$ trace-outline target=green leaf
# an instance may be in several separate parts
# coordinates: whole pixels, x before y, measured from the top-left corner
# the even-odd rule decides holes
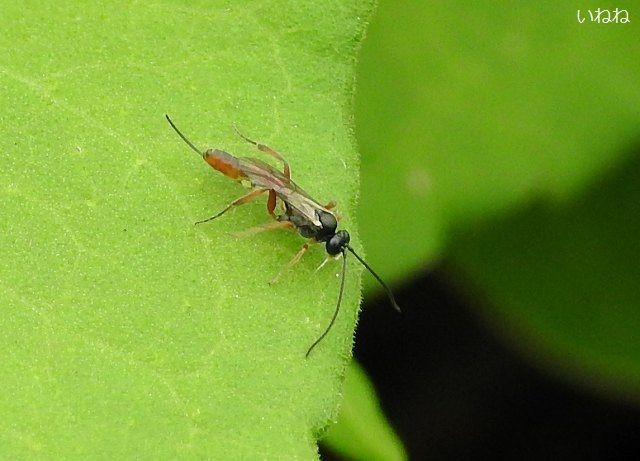
[[[247,2],[49,2],[3,5],[0,68],[4,160],[0,178],[1,233],[0,286],[3,365],[0,373],[1,457],[5,459],[317,459],[315,436],[335,416],[344,370],[350,351],[358,301],[360,266],[350,261],[343,309],[333,330],[307,361],[304,352],[328,324],[338,295],[340,263],[312,274],[325,255],[321,247],[314,249],[274,287],[267,284],[303,243],[294,234],[270,232],[239,241],[228,234],[269,221],[264,202],[246,205],[213,222],[196,227],[192,223],[209,216],[246,191],[216,172],[185,147],[162,116],[168,112],[197,146],[221,148],[238,155],[265,157],[232,133],[232,125],[287,155],[297,182],[321,201],[335,200],[357,247],[359,243],[352,212],[358,188],[358,159],[350,131],[355,56],[373,2],[335,1],[318,3],[264,0]]]
[[[360,223],[369,261],[380,273],[400,278],[454,249],[453,261],[479,291],[487,296],[486,318],[506,331],[519,347],[573,377],[577,375],[599,387],[620,389],[638,396],[638,349],[634,335],[639,326],[637,289],[638,266],[635,192],[611,192],[615,179],[593,192],[588,189],[600,176],[623,162],[629,146],[637,142],[640,68],[637,52],[640,30],[632,24],[578,23],[576,13],[584,2],[520,2],[515,6],[487,2],[382,2],[368,32],[360,63],[356,110],[359,140],[363,151],[362,197]],[[505,215],[532,201],[545,204],[514,215]]]
[[[349,459],[367,461],[385,461],[406,460],[407,456],[401,442],[386,420],[379,405],[375,391],[365,372],[356,361],[352,361],[346,375],[344,390],[344,397],[337,422],[329,430],[322,442],[334,451]]]
[[[515,207],[536,195],[568,199],[581,191],[608,165],[619,161],[620,153],[637,133],[637,117],[640,104],[640,60],[636,59],[640,30],[631,24],[578,24],[576,10],[585,7],[583,2],[521,2],[516,6],[491,2],[413,2],[382,2],[368,32],[359,65],[358,96],[356,106],[359,139],[363,153],[362,197],[360,223],[370,262],[380,273],[402,276],[440,255],[448,242],[451,225],[471,225],[477,220]]]
[[[575,200],[565,204],[546,202],[534,204],[519,212],[488,221],[478,228],[461,232],[453,248],[452,260],[489,301],[485,307],[486,318],[509,338],[515,347],[523,351],[536,361],[552,368],[559,374],[610,394],[623,393],[635,401],[640,400],[640,343],[637,338],[640,327],[640,291],[638,287],[640,270],[640,155],[636,155]]]

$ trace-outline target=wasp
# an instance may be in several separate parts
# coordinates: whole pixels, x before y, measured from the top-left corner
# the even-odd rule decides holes
[[[308,194],[291,179],[291,170],[289,164],[282,155],[269,147],[245,137],[234,127],[237,134],[244,140],[253,145],[260,151],[281,162],[283,167],[282,172],[257,158],[237,157],[224,151],[216,149],[200,150],[178,129],[169,116],[165,114],[167,121],[184,142],[216,170],[228,177],[247,186],[249,191],[209,218],[196,222],[200,224],[214,220],[233,208],[247,203],[267,193],[267,211],[274,220],[265,224],[234,234],[238,236],[245,236],[272,229],[289,229],[297,231],[302,237],[308,239],[287,265],[270,283],[276,282],[283,272],[298,263],[311,244],[324,243],[327,256],[318,269],[331,259],[342,257],[341,279],[336,307],[328,325],[322,333],[308,348],[305,357],[308,357],[313,350],[328,334],[335,322],[339,312],[344,291],[347,259],[347,251],[354,255],[357,259],[385,289],[391,304],[396,310],[400,311],[391,290],[380,277],[350,245],[350,234],[345,230],[337,230],[340,216],[331,211],[336,206],[335,201],[322,205]],[[283,211],[280,215],[275,213],[278,198],[281,202]]]

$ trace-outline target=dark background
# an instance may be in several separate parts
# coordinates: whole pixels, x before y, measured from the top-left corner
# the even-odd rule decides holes
[[[368,301],[363,307],[357,332],[355,357],[365,368],[375,385],[386,415],[403,442],[412,460],[503,459],[509,460],[572,459],[588,460],[619,459],[640,452],[640,411],[622,402],[615,402],[568,384],[550,374],[535,368],[513,352],[476,316],[452,270],[440,267],[397,289],[396,297],[404,312],[400,316],[388,307],[387,298],[379,297]],[[321,452],[323,460],[342,459],[325,450]]]

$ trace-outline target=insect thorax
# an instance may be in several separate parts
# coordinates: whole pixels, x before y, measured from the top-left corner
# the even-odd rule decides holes
[[[316,220],[320,225],[310,219],[306,216],[287,204],[285,204],[285,213],[279,216],[277,220],[291,222],[296,228],[301,236],[307,238],[313,238],[318,241],[325,241],[335,234],[337,223],[334,215],[323,210],[316,210]]]

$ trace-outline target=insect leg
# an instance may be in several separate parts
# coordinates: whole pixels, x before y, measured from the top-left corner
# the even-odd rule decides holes
[[[282,229],[290,229],[294,228],[294,224],[289,221],[277,221],[273,222],[269,222],[258,226],[252,227],[243,231],[237,232],[232,233],[233,236],[239,238],[243,238],[254,235],[258,233],[271,230]]]
[[[199,224],[207,222],[213,220],[217,218],[232,208],[246,203],[256,198],[260,195],[269,189],[264,189],[260,188],[258,189],[254,189],[245,195],[239,198],[232,202],[225,208],[220,212],[213,216],[204,220],[196,222],[195,224]]]
[[[277,282],[285,272],[299,262],[302,257],[309,247],[309,243],[305,243],[284,268],[268,283],[273,284]]]
[[[316,273],[326,265],[330,260],[335,259],[335,258],[329,255],[327,255],[322,263],[318,266],[314,272],[315,273]]]
[[[241,138],[257,147],[261,151],[273,157],[282,162],[284,166],[283,173],[286,178],[289,179],[291,178],[290,171],[290,167],[288,163],[281,154],[271,148],[270,147],[252,140],[240,133],[238,129],[234,125],[234,129]]]
[[[330,210],[336,207],[336,202],[332,200],[333,201],[328,202],[324,207],[325,209]]]
[[[277,219],[277,218],[274,212],[276,205],[276,194],[274,190],[269,190],[269,195],[267,205],[267,209],[269,214],[275,219]]]

